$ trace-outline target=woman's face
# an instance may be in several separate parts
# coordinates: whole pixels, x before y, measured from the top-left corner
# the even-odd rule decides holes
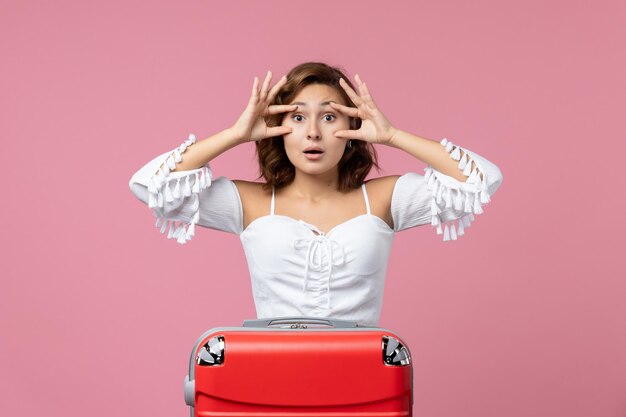
[[[289,159],[296,169],[309,174],[321,174],[332,170],[336,170],[338,163],[342,157],[347,143],[347,139],[335,137],[334,133],[339,130],[349,130],[349,118],[326,104],[330,101],[346,105],[342,96],[331,86],[320,84],[311,84],[302,89],[291,102],[285,104],[298,104],[298,110],[287,113],[282,122],[282,126],[292,127],[292,132],[283,136],[286,153]],[[313,148],[318,149],[321,153],[304,152]]]

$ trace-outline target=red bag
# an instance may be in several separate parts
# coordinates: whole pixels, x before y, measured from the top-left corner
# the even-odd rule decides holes
[[[243,327],[226,327],[210,329],[200,337],[191,353],[189,374],[185,381],[185,401],[191,408],[191,416],[244,416],[248,413],[256,417],[297,416],[369,417],[394,416],[412,416],[413,392],[413,378],[410,353],[405,343],[394,333],[382,328],[360,326],[356,322],[306,317],[283,317],[278,318],[244,321]]]

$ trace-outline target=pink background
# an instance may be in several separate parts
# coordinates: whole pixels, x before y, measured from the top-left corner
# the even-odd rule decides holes
[[[397,127],[435,140],[445,137],[496,162],[505,177],[501,188],[461,241],[443,242],[429,226],[398,233],[390,261],[381,324],[406,338],[414,358],[415,416],[459,417],[517,416],[626,417],[626,313],[623,252],[624,220],[624,129],[626,9],[624,2],[516,1],[363,2],[223,1],[164,2],[118,1],[3,1],[0,11],[0,122],[4,152],[2,181],[0,323],[0,416],[188,416],[182,388],[192,344],[203,331],[218,326],[237,326],[255,316],[247,266],[238,236],[202,228],[185,247],[159,234],[149,210],[128,191],[130,175],[155,156],[179,145],[191,131],[202,139],[233,124],[246,105],[254,77],[273,69],[275,80],[302,61],[319,60],[344,67],[351,78],[359,72],[382,110]],[[257,170],[252,145],[233,149],[213,161],[214,174],[254,180]],[[393,148],[379,148],[384,175],[423,171],[424,164]]]

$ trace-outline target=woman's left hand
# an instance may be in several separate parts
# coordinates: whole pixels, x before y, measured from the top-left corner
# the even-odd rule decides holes
[[[363,83],[357,73],[355,77],[360,96],[353,90],[343,78],[340,79],[340,84],[357,107],[348,107],[331,101],[330,106],[335,109],[348,116],[362,119],[361,127],[357,130],[340,130],[335,132],[335,136],[341,138],[362,140],[368,142],[382,144],[390,144],[395,129],[376,105],[364,82]]]

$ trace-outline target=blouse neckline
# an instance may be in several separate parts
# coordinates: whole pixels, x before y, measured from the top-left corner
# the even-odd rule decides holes
[[[374,215],[370,213],[363,213],[365,214],[358,215],[340,223],[334,226],[327,232],[323,232],[315,226],[300,219],[296,219],[290,216],[283,215],[279,214],[269,214],[258,217],[248,224],[248,226],[240,233],[243,234],[255,224],[260,221],[264,219],[273,217],[278,218],[284,218],[304,226],[319,233],[323,236],[328,236],[332,234],[337,229],[344,225],[348,224],[358,219],[365,217],[371,217],[375,219],[380,223],[385,226],[388,231],[394,231],[383,219],[378,216]],[[313,238],[317,234],[312,233]]]

